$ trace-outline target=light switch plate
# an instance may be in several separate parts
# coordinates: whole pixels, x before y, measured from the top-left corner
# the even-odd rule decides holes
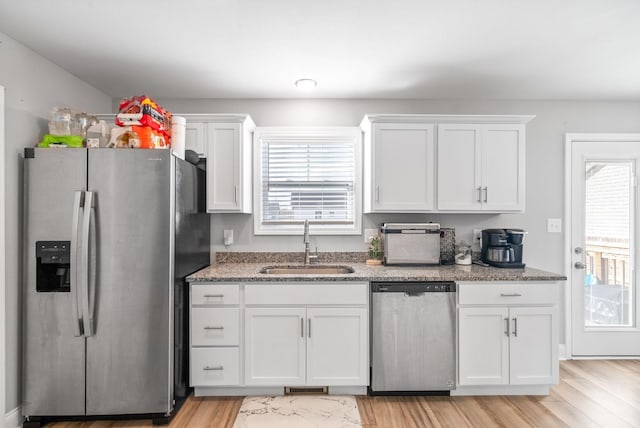
[[[558,218],[548,218],[547,221],[547,232],[550,233],[561,233],[562,231],[562,220]]]

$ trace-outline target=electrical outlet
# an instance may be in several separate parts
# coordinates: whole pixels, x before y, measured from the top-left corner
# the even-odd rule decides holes
[[[481,246],[482,230],[480,229],[473,229],[472,236],[472,245],[476,245],[479,247]]]
[[[562,220],[558,218],[548,218],[547,221],[547,232],[550,233],[561,233],[562,231]]]
[[[225,246],[229,246],[233,244],[233,230],[224,230],[223,237],[224,235],[224,244]]]

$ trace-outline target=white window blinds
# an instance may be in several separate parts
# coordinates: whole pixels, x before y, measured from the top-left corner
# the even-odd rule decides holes
[[[332,136],[292,135],[290,136],[265,136],[260,139],[261,161],[261,221],[264,225],[291,224],[298,224],[307,219],[317,224],[353,224],[355,216],[356,160],[357,146],[353,137],[336,135]]]

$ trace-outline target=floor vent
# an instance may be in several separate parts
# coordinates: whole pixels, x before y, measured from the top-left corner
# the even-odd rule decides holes
[[[311,394],[315,395],[320,394],[328,394],[328,387],[326,386],[324,387],[285,387],[285,395],[304,395]]]

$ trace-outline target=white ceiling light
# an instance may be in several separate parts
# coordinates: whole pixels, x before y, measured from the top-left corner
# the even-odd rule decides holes
[[[296,81],[295,84],[296,87],[302,90],[310,90],[314,89],[317,85],[317,83],[315,80],[307,78],[303,78]]]

